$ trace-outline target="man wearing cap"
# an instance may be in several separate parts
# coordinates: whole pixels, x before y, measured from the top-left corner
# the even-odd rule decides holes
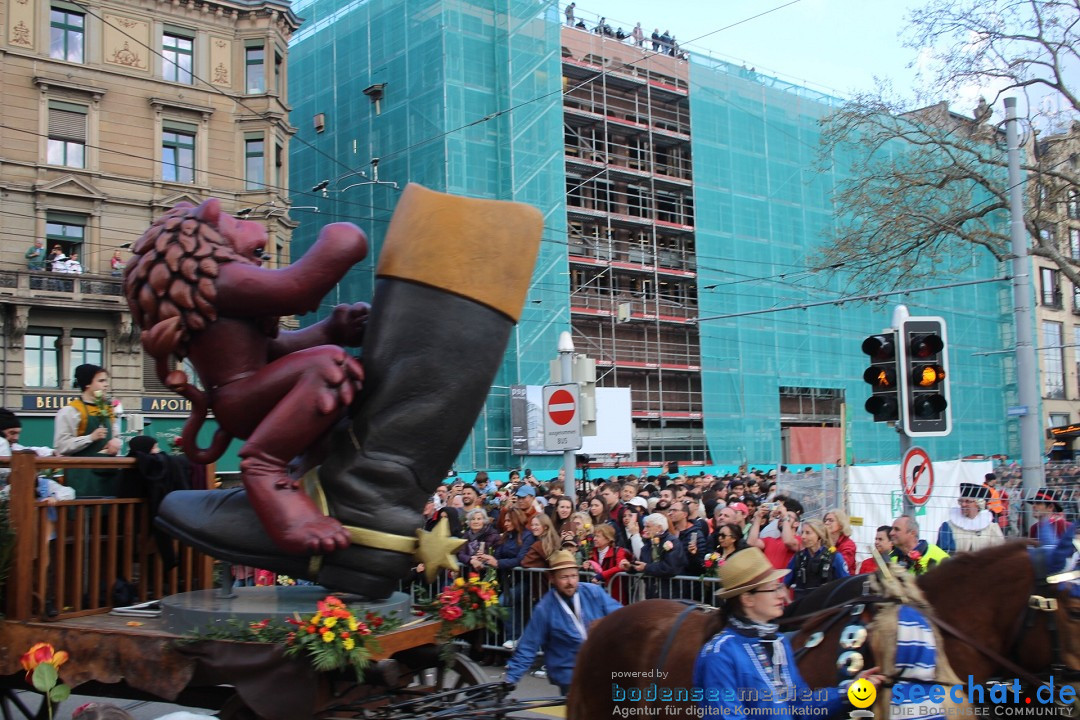
[[[984,481],[983,486],[987,491],[989,495],[986,504],[986,509],[997,519],[1003,514],[1007,512],[1007,505],[1002,492],[996,488],[997,478],[995,473],[991,472],[984,475]]]
[[[969,483],[961,483],[957,507],[950,509],[948,520],[940,526],[937,538],[937,546],[950,555],[959,552],[971,552],[1002,543],[1004,539],[1000,526],[985,505],[991,496],[987,487]]]
[[[54,446],[58,455],[84,457],[116,456],[120,448],[119,423],[108,399],[109,375],[102,367],[91,364],[82,364],[75,368],[75,385],[82,394],[56,413],[54,425]],[[75,490],[78,497],[97,496],[116,496],[118,488],[119,476],[114,470],[86,470],[66,469],[65,484]]]
[[[573,554],[561,549],[551,556],[548,574],[552,587],[533,608],[532,615],[507,665],[506,682],[515,686],[532,665],[538,652],[543,649],[549,681],[558,686],[563,696],[568,692],[578,651],[586,638],[590,627],[595,621],[623,607],[600,587],[589,583],[579,585],[579,570]]]
[[[789,571],[775,568],[758,548],[748,548],[734,553],[718,570],[722,590],[715,593],[722,602],[727,625],[709,640],[699,654],[694,668],[693,686],[702,690],[704,715],[711,717],[732,717],[753,716],[788,719],[806,716],[832,716],[843,708],[846,695],[836,687],[812,691],[799,673],[790,642],[773,621],[783,614],[787,591],[782,581]],[[858,676],[878,686],[884,681],[879,667],[863,670]]]
[[[1031,505],[1035,522],[1029,528],[1028,537],[1039,540],[1044,544],[1056,544],[1065,533],[1068,523],[1063,513],[1063,506],[1060,500],[1059,491],[1046,488],[1040,488],[1032,499],[1027,500]]]
[[[536,494],[536,490],[534,486],[526,484],[522,484],[514,494],[514,507],[522,511],[526,516],[526,522],[530,521],[537,512],[535,504]]]

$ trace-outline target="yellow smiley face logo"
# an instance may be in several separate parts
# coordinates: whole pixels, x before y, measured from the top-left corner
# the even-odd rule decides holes
[[[864,678],[860,678],[851,684],[847,691],[847,696],[850,703],[856,708],[863,709],[872,705],[876,698],[876,689],[874,685]]]

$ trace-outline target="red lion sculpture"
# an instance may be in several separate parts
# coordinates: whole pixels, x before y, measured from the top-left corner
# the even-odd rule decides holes
[[[142,333],[143,348],[155,359],[158,377],[170,388],[192,402],[193,413],[183,428],[184,451],[196,462],[209,463],[220,457],[233,437],[247,439],[239,451],[244,488],[261,522],[281,550],[291,554],[330,552],[346,547],[350,541],[340,522],[324,515],[288,475],[286,465],[333,427],[361,387],[363,368],[339,346],[360,346],[369,310],[367,303],[336,306],[329,318],[299,331],[279,332],[279,316],[314,311],[325,294],[367,253],[367,237],[352,223],[326,225],[313,248],[296,264],[277,270],[263,269],[259,258],[268,238],[264,225],[236,219],[221,211],[218,199],[210,199],[198,206],[182,203],[157,220],[133,247],[134,257],[125,270],[124,291]],[[196,439],[210,406],[219,425],[209,449],[198,449]],[[188,358],[207,391],[197,389],[174,363]]]

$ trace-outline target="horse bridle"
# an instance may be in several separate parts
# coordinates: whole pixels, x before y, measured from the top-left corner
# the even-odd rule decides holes
[[[1025,613],[1016,619],[1007,646],[1009,655],[1015,655],[1024,633],[1031,631],[1041,612],[1046,614],[1047,631],[1050,637],[1052,656],[1049,672],[1037,674],[1026,670],[997,652],[964,633],[933,614],[927,616],[930,621],[942,630],[997,663],[1009,672],[1035,686],[1048,685],[1044,677],[1071,678],[1080,676],[1080,670],[1070,669],[1063,661],[1061,653],[1061,640],[1057,625],[1056,613],[1059,608],[1059,602],[1055,596],[1055,587],[1063,578],[1062,574],[1050,578],[1046,570],[1046,558],[1033,547],[1027,551],[1033,566],[1034,576],[1032,590],[1029,595]]]

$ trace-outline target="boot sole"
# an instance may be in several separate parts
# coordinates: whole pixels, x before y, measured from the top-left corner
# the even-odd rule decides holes
[[[180,527],[159,516],[154,522],[159,528],[181,542],[201,552],[226,562],[269,570],[296,578],[310,579],[329,588],[345,588],[367,600],[382,600],[398,589],[399,581],[356,569],[354,563],[362,565],[359,560],[364,559],[376,566],[408,564],[412,559],[402,560],[401,554],[367,548],[354,547],[338,552],[352,554],[350,567],[327,562],[338,553],[325,557],[318,573],[313,576],[310,571],[310,558],[298,556],[256,554],[224,549],[220,546],[207,543]],[[367,557],[357,559],[356,555]]]

